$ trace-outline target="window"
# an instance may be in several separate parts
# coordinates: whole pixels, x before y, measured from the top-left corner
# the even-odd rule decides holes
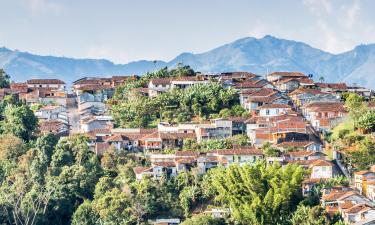
[[[270,113],[269,109],[266,110],[266,115],[269,115]]]

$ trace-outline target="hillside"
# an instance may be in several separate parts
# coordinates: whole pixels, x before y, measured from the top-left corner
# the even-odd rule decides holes
[[[283,70],[288,71],[300,71],[309,74],[314,74],[315,80],[322,76],[327,80],[333,82],[344,81],[350,84],[355,83],[369,87],[375,88],[375,80],[371,77],[375,67],[375,45],[360,45],[350,51],[339,54],[332,54],[312,47],[304,43],[290,40],[281,39],[270,36],[266,36],[260,39],[250,37],[241,39],[206,52],[197,54],[189,53],[183,53],[169,62],[159,61],[155,62],[145,60],[133,62],[126,64],[116,64],[104,59],[76,59],[63,57],[45,56],[34,55],[26,52],[15,51],[5,48],[0,48],[0,67],[4,67],[7,72],[17,81],[34,78],[57,77],[69,82],[83,76],[104,76],[124,74],[141,74],[165,66],[173,66],[179,62],[190,65],[195,69],[202,72],[245,71],[249,71],[263,75],[269,72]]]

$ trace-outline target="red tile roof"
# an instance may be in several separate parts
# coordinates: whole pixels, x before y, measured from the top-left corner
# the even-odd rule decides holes
[[[314,142],[308,141],[292,141],[288,142],[283,142],[279,144],[275,145],[278,147],[286,148],[291,147],[298,147],[296,148],[306,147],[312,144],[314,144]]]
[[[339,90],[347,90],[348,87],[347,86],[345,83],[315,83],[315,85],[321,88],[329,88]]]
[[[171,83],[171,79],[167,78],[154,78],[153,80],[152,78],[150,82],[155,85],[166,85]]]
[[[174,167],[176,166],[175,162],[153,162],[152,164],[153,166],[168,167]]]
[[[268,75],[274,75],[286,77],[306,77],[306,75],[300,72],[274,72]]]
[[[310,166],[312,167],[317,166],[333,166],[333,163],[329,161],[321,159],[317,159],[319,160],[315,160]]]
[[[352,214],[356,214],[360,212],[368,211],[369,210],[373,208],[368,205],[369,204],[361,203],[363,204],[358,204],[353,206],[350,208],[344,210],[345,213]]]
[[[140,174],[152,168],[153,167],[146,167],[136,166],[138,167],[134,167],[133,170],[135,174]]]
[[[286,104],[266,104],[258,108],[261,109],[265,109],[280,108],[285,108],[283,109],[287,108],[291,108],[292,107]]]
[[[199,152],[191,151],[176,151],[175,154],[176,157],[180,157],[184,156],[195,157],[199,156]]]
[[[302,107],[304,108],[312,110],[310,111],[321,112],[325,112],[329,111],[336,112],[346,112],[346,110],[344,104],[345,103],[339,102],[312,102],[314,103],[310,103]]]
[[[263,153],[261,149],[259,149],[251,147],[252,148],[247,148],[229,149],[224,149],[212,151],[214,153],[220,155],[263,155]]]
[[[27,80],[27,84],[64,84],[66,83],[61,80],[57,79],[29,79],[31,80]]]

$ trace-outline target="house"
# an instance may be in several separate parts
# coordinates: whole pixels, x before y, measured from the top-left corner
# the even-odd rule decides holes
[[[130,144],[129,138],[123,135],[119,134],[116,134],[106,139],[105,141],[111,145],[115,147],[116,150],[120,150],[128,147]]]
[[[314,161],[309,167],[311,170],[311,178],[319,178],[317,179],[326,178],[333,178],[334,174],[334,166],[332,162],[322,159],[318,159]],[[317,151],[316,153],[318,153]]]
[[[47,120],[39,123],[39,131],[41,134],[45,134],[52,133],[57,136],[61,137],[62,136],[67,136],[69,133],[69,128],[67,124],[57,120]]]
[[[318,143],[311,141],[289,141],[285,142],[282,142],[274,146],[277,148],[283,151],[287,151],[291,149],[301,150],[310,151],[322,151],[322,145],[319,143]]]
[[[137,180],[142,180],[142,178],[146,176],[153,177],[153,171],[152,167],[144,167],[136,166],[138,167],[133,167],[133,172],[135,173],[136,179]]]
[[[275,87],[280,91],[283,92],[290,92],[295,90],[299,88],[300,84],[300,80],[296,78],[289,78],[287,79],[283,79],[279,80],[276,82],[274,82]]]
[[[339,102],[342,96],[334,94],[321,91],[321,90],[309,88],[300,88],[295,90],[288,94],[294,103],[297,107],[300,107],[309,103],[316,102]]]
[[[171,88],[171,80],[168,78],[153,78],[155,79],[151,79],[148,85],[148,89],[149,93],[147,94],[151,97],[154,97],[158,95],[159,94],[169,91]]]
[[[374,91],[370,89],[364,88],[366,87],[350,86],[352,87],[348,87],[347,90],[349,92],[355,93],[361,96],[366,98],[367,99],[371,99],[372,96],[374,96]]]
[[[99,142],[95,143],[95,154],[99,156],[101,156],[112,146],[109,143],[105,142]]]
[[[303,115],[309,120],[314,128],[320,131],[327,131],[331,129],[331,128],[339,123],[344,119],[347,114],[347,110],[345,108],[344,103],[340,102],[313,102],[315,103],[310,103],[301,107]]]
[[[331,93],[339,94],[347,91],[348,89],[347,85],[344,83],[315,83],[315,84],[320,90],[324,92]]]
[[[38,110],[35,112],[35,116],[36,116],[41,120],[52,120],[61,119],[67,122],[66,108],[58,105],[48,105],[42,107]]]
[[[200,124],[196,126],[196,130],[195,130],[197,141],[200,142],[205,140],[214,139],[220,139],[227,138],[232,136],[232,121],[224,119],[213,119],[211,123],[205,124]]]
[[[370,181],[375,180],[375,173],[372,171],[366,170],[362,170],[354,173],[354,185],[357,190],[362,194],[366,196],[367,194],[367,182]]]
[[[272,82],[276,82],[280,80],[286,79],[299,78],[306,78],[308,77],[304,74],[299,72],[274,72],[272,73],[267,75],[266,78],[268,81]]]
[[[360,203],[362,204],[356,204],[349,208],[342,210],[342,215],[343,219],[346,223],[351,224],[359,222],[365,220],[370,217],[373,218],[374,218],[375,214],[375,209],[372,204],[364,203]]]
[[[181,223],[180,219],[176,218],[167,219],[161,218],[163,219],[148,220],[148,223],[154,225],[177,225]]]
[[[64,82],[62,80],[56,79],[31,79],[26,82],[28,88],[35,90],[36,89],[43,88],[59,90],[65,90],[66,87]]]
[[[233,163],[237,163],[241,165],[245,164],[246,163],[253,163],[260,159],[263,159],[264,157],[262,150],[252,147],[247,147],[247,148],[225,149],[212,151],[208,153],[207,152],[207,156],[214,156],[218,157],[219,161],[223,161],[225,166],[228,166]]]
[[[266,117],[256,116],[246,121],[247,127],[247,135],[249,138],[251,143],[256,146],[260,146],[264,142],[270,142],[276,144],[283,142],[294,141],[310,141],[310,137],[311,129],[308,129],[309,125],[304,121],[304,118],[299,115],[295,114],[286,114],[282,115],[270,117]]]
[[[155,180],[159,180],[163,177],[165,176],[167,179],[173,177],[177,175],[177,170],[176,163],[174,162],[152,162],[153,175]]]
[[[291,151],[286,153],[285,152],[284,156],[287,160],[291,161],[298,160],[314,160],[323,159],[327,156],[324,153],[315,151]],[[322,177],[317,177],[320,178]]]
[[[81,119],[80,124],[81,128],[81,132],[86,133],[94,130],[101,129],[112,129],[113,127],[113,118],[110,116],[90,116],[92,117],[88,117]]]
[[[256,110],[261,106],[268,103],[269,104],[273,102],[275,100],[280,97],[279,93],[275,90],[270,88],[260,88],[262,89],[250,90],[242,90],[240,93],[240,102],[243,107],[248,110],[253,111],[251,110]]]
[[[283,114],[287,114],[291,109],[292,108],[288,105],[284,104],[266,104],[268,105],[264,105],[260,107],[259,108],[259,116],[265,117],[282,115]]]
[[[208,80],[204,79],[204,77],[197,75],[199,76],[186,76],[171,78],[170,84],[171,82],[171,88],[185,89],[190,87],[194,85],[203,85],[208,84],[211,82]]]
[[[313,193],[314,188],[318,185],[325,182],[328,179],[318,178],[306,178],[308,179],[304,179],[302,183],[302,192],[303,196],[308,196],[312,191]]]

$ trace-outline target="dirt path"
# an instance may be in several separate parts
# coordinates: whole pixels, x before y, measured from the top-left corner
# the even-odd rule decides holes
[[[76,95],[70,94],[68,95],[67,108],[67,112],[69,123],[70,129],[69,133],[70,135],[73,134],[78,133],[80,132],[80,128],[79,124],[80,120],[80,116],[79,114],[78,107],[76,99]]]

